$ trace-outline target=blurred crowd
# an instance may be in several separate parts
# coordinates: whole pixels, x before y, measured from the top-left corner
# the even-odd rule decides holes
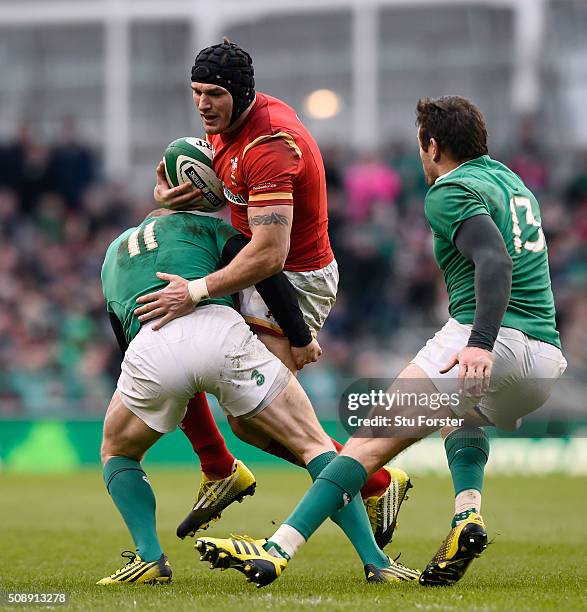
[[[0,407],[0,417],[51,416],[100,417],[104,412],[119,372],[120,356],[106,316],[100,284],[100,270],[107,245],[124,229],[138,223],[155,203],[129,197],[123,185],[107,184],[101,176],[99,160],[93,148],[82,142],[73,119],[66,119],[58,142],[40,142],[31,125],[23,122],[14,141],[0,144]],[[441,276],[433,258],[430,231],[423,216],[423,199],[426,191],[418,153],[413,147],[395,144],[377,154],[345,158],[339,150],[324,148],[329,194],[330,235],[341,272],[339,298],[320,338],[325,353],[320,363],[305,369],[302,381],[316,401],[331,402],[341,381],[364,377],[390,376],[411,357],[430,333],[447,319],[447,300]],[[576,166],[560,181],[555,162],[537,145],[531,124],[524,125],[510,150],[493,156],[509,164],[537,194],[541,204],[561,333],[571,370],[582,370],[587,362],[587,153],[575,157]]]

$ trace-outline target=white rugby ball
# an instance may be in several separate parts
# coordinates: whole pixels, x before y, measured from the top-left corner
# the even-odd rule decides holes
[[[193,137],[183,137],[174,141],[167,146],[163,158],[167,180],[171,186],[176,186],[189,181],[197,188],[203,191],[203,199],[196,208],[203,212],[215,212],[224,208],[228,203],[224,197],[222,181],[218,177],[213,169],[212,162],[212,146],[204,140]]]

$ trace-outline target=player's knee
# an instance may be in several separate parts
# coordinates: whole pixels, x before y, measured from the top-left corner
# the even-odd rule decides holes
[[[108,462],[108,460],[115,456],[120,456],[120,452],[117,452],[117,446],[110,438],[104,437],[102,441],[101,450],[101,460],[103,466]]]
[[[396,438],[359,438],[351,437],[340,453],[354,459],[362,465],[368,474],[372,474],[389,460],[407,448],[413,443],[414,439],[394,437]]]
[[[130,438],[122,434],[105,435],[102,442],[101,449],[101,459],[103,466],[111,457],[120,456],[126,457],[140,461],[144,454],[141,450],[137,449],[136,446]]]
[[[248,443],[252,443],[251,440],[255,437],[253,430],[249,424],[246,419],[240,419],[229,417],[228,420],[231,428],[234,434],[241,440]]]
[[[440,432],[442,439],[446,439],[449,435],[457,429],[457,427],[449,426],[441,428]]]
[[[103,441],[101,447],[100,455],[101,457],[101,462],[104,467],[108,461],[114,456],[111,452],[109,447]]]

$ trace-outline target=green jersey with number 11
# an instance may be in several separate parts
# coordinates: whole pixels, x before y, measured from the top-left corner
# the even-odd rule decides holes
[[[227,241],[239,232],[218,218],[185,212],[146,218],[137,228],[130,228],[112,242],[107,251],[102,270],[102,285],[108,311],[114,313],[122,324],[125,336],[129,343],[139,330],[141,325],[133,311],[140,306],[136,302],[137,297],[165,288],[167,282],[156,277],[157,271],[175,274],[189,280],[201,278],[220,268],[222,251]],[[201,301],[199,306],[212,303],[233,306],[232,300],[229,296]]]
[[[542,229],[539,205],[533,194],[516,174],[504,165],[485,155],[466,162],[439,178],[427,193],[425,201],[425,214],[433,232],[435,257],[444,274],[449,296],[449,310],[451,317],[464,324],[473,323],[476,306],[473,263],[462,255],[454,244],[454,238],[462,222],[476,215],[490,215],[501,233],[513,262],[511,297],[501,326],[517,329],[532,337],[560,347],[560,340],[555,321],[555,309],[551,286],[545,237]]]

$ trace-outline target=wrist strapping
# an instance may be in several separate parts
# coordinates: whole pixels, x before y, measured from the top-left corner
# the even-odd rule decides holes
[[[188,282],[188,291],[193,302],[195,306],[201,301],[209,298],[209,294],[205,278],[206,277],[198,279],[192,280]]]

